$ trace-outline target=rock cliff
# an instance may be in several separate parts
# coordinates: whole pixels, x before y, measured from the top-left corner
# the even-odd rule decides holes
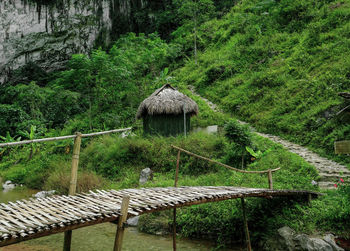
[[[115,39],[118,34],[128,31],[134,30],[132,16],[132,10],[136,8],[141,8],[145,5],[145,1],[139,0],[2,0],[0,3],[0,85],[7,81],[13,73],[13,71],[30,62],[34,62],[46,71],[56,70],[62,68],[72,53],[85,53],[91,50],[96,44],[101,45],[106,45],[111,39]]]

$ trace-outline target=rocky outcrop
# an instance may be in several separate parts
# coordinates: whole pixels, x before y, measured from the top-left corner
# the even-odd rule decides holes
[[[140,185],[142,185],[146,183],[148,181],[153,179],[153,173],[151,169],[150,168],[146,168],[142,170],[140,174],[140,178],[139,181]]]
[[[296,250],[303,251],[342,251],[344,250],[337,245],[334,240],[334,236],[332,234],[328,234],[324,236],[320,237],[311,237],[305,234],[298,234],[292,229],[286,226],[278,229],[278,233],[275,239],[271,239],[267,241],[267,242],[263,244],[263,249],[271,251],[285,250],[292,251]]]
[[[77,1],[65,0],[41,1],[43,0],[0,0],[0,85],[5,82],[10,78],[14,71],[29,62],[33,62],[46,71],[61,69],[73,53],[86,53],[90,51],[96,43],[101,44],[106,44],[117,37],[122,33],[135,30],[134,14],[133,10],[142,9],[147,2],[146,0],[81,0]]]

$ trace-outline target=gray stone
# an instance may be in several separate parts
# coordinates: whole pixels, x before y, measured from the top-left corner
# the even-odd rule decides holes
[[[5,192],[12,190],[16,187],[16,184],[12,183],[12,181],[8,180],[6,182],[2,184],[3,190]]]
[[[33,197],[38,198],[44,198],[55,194],[56,191],[54,190],[50,190],[52,191],[41,191],[37,193],[34,195],[33,196]]]
[[[278,235],[274,238],[269,239],[265,243],[261,243],[260,246],[263,247],[263,250],[274,251],[284,250],[293,251],[343,251],[343,249],[337,246],[334,240],[334,236],[330,234],[326,235],[322,237],[311,237],[305,234],[296,234],[294,230],[286,226],[278,229]]]
[[[193,132],[204,132],[209,134],[213,134],[218,132],[218,126],[216,125],[211,125],[213,126],[208,126],[204,128],[200,127],[195,128],[194,127]]]
[[[296,244],[295,247],[296,250],[315,251],[333,251],[333,249],[328,243],[323,240],[319,238],[311,238],[305,234],[300,234],[296,236],[295,236],[294,240]]]
[[[136,227],[138,225],[139,217],[140,216],[134,216],[136,217],[129,218],[127,221],[127,225],[132,227]]]
[[[281,227],[283,228],[278,229],[278,233],[281,238],[279,241],[280,245],[290,251],[294,250],[295,245],[293,241],[293,238],[295,234],[295,231],[289,227],[287,226]]]
[[[146,168],[142,170],[140,174],[140,178],[139,181],[140,185],[142,185],[146,183],[148,181],[153,179],[153,173],[151,169],[150,168]]]
[[[344,251],[344,249],[338,246],[336,243],[334,239],[335,238],[334,235],[330,234],[328,234],[324,236],[323,239],[326,242],[330,245],[331,245],[334,251]]]

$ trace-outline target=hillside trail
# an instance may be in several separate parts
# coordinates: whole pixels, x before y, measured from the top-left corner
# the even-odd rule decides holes
[[[322,189],[333,189],[335,188],[334,184],[341,178],[345,180],[350,180],[350,171],[347,167],[336,162],[320,156],[304,147],[294,143],[290,142],[279,137],[274,135],[269,134],[261,133],[251,126],[250,125],[251,130],[258,135],[261,136],[281,145],[291,152],[296,154],[315,167],[319,173],[320,179],[318,182],[319,187]],[[196,93],[194,86],[188,86],[192,94],[200,98],[207,103],[207,104],[213,111],[218,112],[222,112],[217,105],[205,98]],[[238,120],[239,123],[249,125],[246,122]]]

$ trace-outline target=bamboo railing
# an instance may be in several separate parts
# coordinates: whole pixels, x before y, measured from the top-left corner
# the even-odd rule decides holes
[[[173,186],[177,187],[180,160],[180,156],[181,152],[183,152],[194,157],[219,165],[234,171],[242,173],[246,173],[267,174],[268,178],[269,189],[273,189],[273,186],[272,173],[276,171],[280,170],[280,168],[271,169],[260,171],[249,171],[238,169],[217,161],[215,160],[210,159],[191,152],[181,148],[174,145],[170,145],[175,149],[178,150],[176,166],[175,177],[175,185]],[[252,250],[251,245],[248,227],[247,219],[246,214],[246,210],[244,198],[241,198],[242,209],[243,215],[244,231],[246,239],[247,250],[250,251]],[[176,251],[176,207],[174,207],[173,212],[173,250]]]
[[[77,136],[77,134],[73,135],[64,136],[45,138],[41,139],[27,140],[15,142],[2,143],[1,142],[0,147],[8,147],[22,145],[26,144],[37,143],[53,141],[65,140],[67,139],[76,138]],[[127,131],[132,129],[131,127],[129,128],[117,129],[106,131],[99,132],[87,134],[81,134],[81,137],[87,137],[96,136],[113,133]]]
[[[244,173],[251,173],[262,174],[266,173],[268,176],[269,189],[273,189],[273,186],[272,173],[277,171],[281,169],[279,168],[271,169],[259,171],[251,171],[243,170],[232,167],[228,165],[215,160],[210,159],[191,152],[181,148],[174,145],[171,145],[173,148],[178,150],[178,155],[177,166],[177,170],[178,169],[180,154],[180,152],[183,152],[187,154],[200,159],[205,160],[209,162],[214,163],[229,169],[233,170],[237,172]],[[176,172],[176,174],[178,174],[178,170]],[[175,179],[177,180],[178,178],[176,177]]]

